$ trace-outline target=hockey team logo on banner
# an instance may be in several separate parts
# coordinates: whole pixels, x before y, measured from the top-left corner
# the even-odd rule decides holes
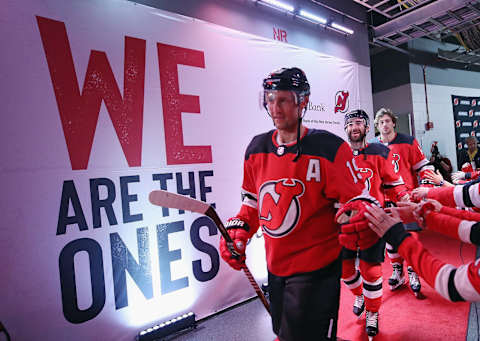
[[[335,98],[335,108],[334,112],[337,113],[337,112],[344,113],[348,110],[349,104],[349,91],[345,90],[341,90],[336,93]]]
[[[457,148],[457,165],[459,170],[462,166],[458,163],[460,152],[467,147],[465,139],[470,136],[477,137],[478,120],[479,112],[475,111],[477,104],[480,100],[480,97],[471,97],[453,96],[452,94],[453,113],[455,125],[455,137]]]
[[[294,179],[283,179],[276,181],[270,181],[265,183],[260,187],[259,194],[259,206],[260,224],[264,231],[271,237],[277,238],[285,236],[293,230],[297,224],[301,213],[300,203],[298,198],[303,195],[305,186],[300,180]]]

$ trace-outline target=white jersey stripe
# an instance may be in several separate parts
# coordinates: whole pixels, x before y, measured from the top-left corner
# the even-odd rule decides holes
[[[471,186],[470,187],[468,191],[469,195],[471,201],[475,207],[480,207],[480,201],[479,184],[476,184]]]
[[[435,290],[442,296],[448,300],[452,301],[451,300],[449,296],[448,285],[449,278],[450,274],[455,268],[452,264],[446,264],[442,267],[441,267],[437,274],[435,278]]]
[[[461,241],[471,244],[470,236],[472,227],[472,226],[477,222],[462,220],[458,226],[458,234]]]
[[[480,301],[480,295],[473,286],[469,279],[468,274],[468,264],[461,266],[458,268],[454,278],[454,284],[462,298],[468,301],[472,302],[476,302]]]
[[[256,200],[252,200],[252,199],[246,196],[245,197],[242,203],[243,204],[247,206],[251,207],[255,209],[257,209],[257,202]]]
[[[417,171],[424,166],[430,162],[426,159],[424,159],[412,166],[412,167],[415,171]]]
[[[453,192],[454,199],[457,207],[464,208],[465,206],[464,202],[463,201],[463,186],[459,185],[461,186],[455,186]]]

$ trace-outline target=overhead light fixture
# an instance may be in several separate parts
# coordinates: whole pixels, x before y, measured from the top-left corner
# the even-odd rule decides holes
[[[288,4],[275,0],[258,0],[257,2],[264,4],[266,4],[278,9],[282,9],[293,13],[294,9],[294,6]]]
[[[341,31],[346,33],[349,34],[353,34],[354,32],[354,31],[341,25],[337,24],[333,22],[332,21],[331,26],[334,28]]]
[[[310,21],[321,24],[326,24],[327,22],[327,20],[321,17],[315,15],[311,13],[304,10],[300,10],[299,15],[301,17]]]
[[[184,329],[189,328],[196,328],[195,314],[192,312],[190,312],[156,325],[142,331],[137,335],[136,340],[139,341],[145,341],[156,340],[163,337],[170,335]]]

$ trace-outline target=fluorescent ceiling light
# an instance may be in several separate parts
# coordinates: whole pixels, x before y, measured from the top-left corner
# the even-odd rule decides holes
[[[327,20],[321,17],[315,15],[306,11],[302,10],[300,10],[299,15],[314,22],[322,24],[326,24],[327,22]]]
[[[353,34],[354,32],[354,31],[343,26],[339,25],[335,23],[332,23],[331,25],[332,27],[349,34]]]
[[[283,9],[287,11],[292,12],[294,11],[294,7],[288,4],[275,0],[262,0],[258,2],[262,2],[273,6],[279,8]]]

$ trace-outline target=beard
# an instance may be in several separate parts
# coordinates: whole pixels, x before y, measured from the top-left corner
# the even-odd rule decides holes
[[[348,137],[350,142],[363,142],[366,136],[366,132],[364,131],[357,131],[355,132],[359,134],[355,137],[353,135],[354,132],[352,131],[348,133]]]

